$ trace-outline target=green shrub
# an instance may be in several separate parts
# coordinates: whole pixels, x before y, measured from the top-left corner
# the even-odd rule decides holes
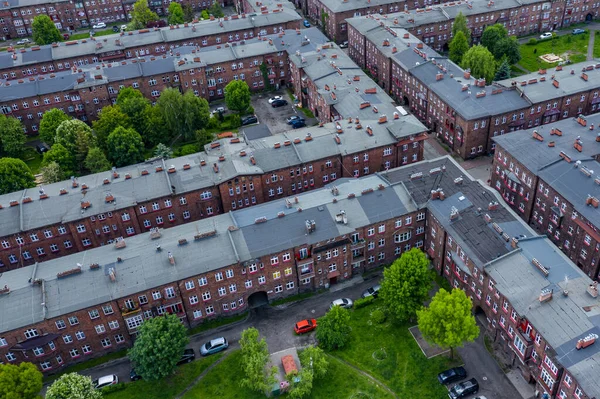
[[[202,10],[201,14],[201,18],[205,20],[209,19],[210,17],[207,10]]]
[[[195,144],[187,144],[183,146],[177,151],[177,156],[183,156],[192,154],[198,152],[198,146]]]
[[[378,308],[371,312],[370,317],[371,321],[375,324],[381,324],[385,322],[387,316],[383,310],[379,308]]]
[[[108,394],[114,392],[123,390],[126,388],[126,384],[121,382],[118,383],[114,385],[110,385],[101,389],[101,392],[104,394]]]
[[[251,106],[249,106],[247,110],[246,111],[245,113],[244,111],[244,115],[253,115],[255,112],[254,108]]]
[[[226,120],[226,122],[228,122],[230,127],[226,128],[229,129],[233,129],[237,128],[241,126],[241,119],[240,115],[236,114],[232,114],[225,118]]]
[[[534,38],[532,38],[526,43],[529,45],[536,45],[538,42],[538,40]]]
[[[218,118],[214,116],[210,118],[209,119],[209,123],[208,121],[207,128],[210,129],[217,129],[219,128],[220,122]]]
[[[371,296],[369,297],[358,299],[354,302],[354,307],[355,309],[359,309],[367,306],[373,303],[375,298]]]

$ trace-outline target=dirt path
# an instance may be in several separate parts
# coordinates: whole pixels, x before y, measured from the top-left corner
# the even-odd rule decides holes
[[[589,39],[587,51],[587,56],[586,60],[590,61],[594,59],[593,52],[594,52],[595,34],[595,30],[591,29],[589,29],[590,36]]]
[[[216,366],[219,364],[228,357],[231,352],[228,352],[218,360],[211,365],[206,369],[193,381],[180,393],[174,398],[176,399],[180,399],[189,391],[195,386],[196,386],[201,379]]]

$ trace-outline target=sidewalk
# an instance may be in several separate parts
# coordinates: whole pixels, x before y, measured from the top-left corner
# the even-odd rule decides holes
[[[515,369],[511,369],[508,373],[505,374],[508,379],[515,388],[519,393],[523,399],[531,399],[535,398],[535,389],[533,385],[526,382],[519,371]]]

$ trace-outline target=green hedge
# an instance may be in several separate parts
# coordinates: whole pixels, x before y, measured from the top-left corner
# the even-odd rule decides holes
[[[367,306],[373,303],[375,299],[373,296],[371,296],[369,297],[363,298],[355,300],[354,304],[354,308],[357,309],[359,309]]]

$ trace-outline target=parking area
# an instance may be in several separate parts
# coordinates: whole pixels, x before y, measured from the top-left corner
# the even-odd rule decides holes
[[[290,127],[285,120],[292,115],[298,115],[297,109],[293,105],[293,101],[287,92],[282,90],[272,92],[259,94],[252,97],[251,104],[260,123],[267,124],[272,134],[278,134],[290,130]],[[289,103],[284,106],[274,108],[268,103],[268,99],[275,96],[283,96],[281,97]],[[299,116],[303,116],[301,112]]]

